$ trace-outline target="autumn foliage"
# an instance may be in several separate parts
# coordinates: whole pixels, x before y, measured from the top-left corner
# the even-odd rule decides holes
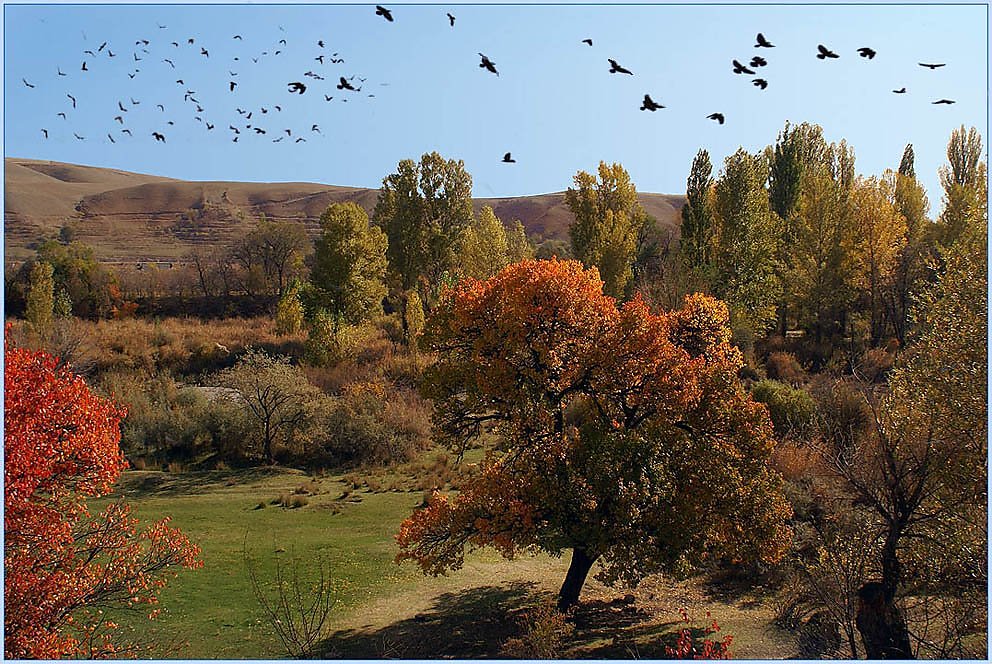
[[[750,399],[737,378],[742,356],[730,343],[726,305],[705,295],[690,296],[678,312],[655,314],[638,298],[618,308],[615,299],[605,295],[597,272],[574,261],[529,261],[511,265],[487,281],[465,280],[447,292],[429,322],[424,340],[440,357],[426,375],[424,392],[435,400],[435,423],[449,447],[458,451],[487,431],[500,441],[490,449],[478,473],[453,498],[436,493],[426,507],[405,520],[397,537],[401,549],[398,559],[413,559],[429,574],[460,568],[467,548],[491,546],[509,559],[526,550],[542,549],[556,555],[571,548],[573,563],[559,598],[561,608],[575,603],[588,570],[596,560],[602,563],[599,579],[635,583],[645,575],[715,557],[733,559],[777,559],[788,545],[788,507],[779,490],[780,479],[766,465],[774,441],[766,409]]]
[[[5,359],[5,559],[5,658],[33,658],[94,657],[126,654],[126,647],[113,639],[117,625],[105,615],[104,608],[153,606],[168,574],[178,567],[199,568],[199,549],[165,519],[140,531],[125,502],[116,502],[94,517],[87,508],[87,499],[106,494],[127,464],[119,448],[120,422],[126,413],[114,403],[94,395],[82,378],[57,365],[57,359],[44,352],[18,348],[7,330]]]

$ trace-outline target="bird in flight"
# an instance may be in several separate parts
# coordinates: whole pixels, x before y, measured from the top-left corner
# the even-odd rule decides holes
[[[389,22],[393,22],[391,11],[379,5],[376,5],[376,15],[382,16],[384,18]]]
[[[294,142],[295,143],[306,142],[306,139],[302,137],[298,137]]]
[[[923,67],[930,68],[931,70],[935,70],[936,68],[943,67],[947,64],[945,63],[932,64],[924,63],[918,63],[919,65]]]
[[[100,52],[107,46],[107,42],[105,40],[98,48],[98,52]]]
[[[165,137],[163,134],[156,132],[153,131],[152,134],[153,137],[156,141],[165,142]]]
[[[870,59],[873,59],[877,53],[876,51],[868,47],[864,47],[857,49],[860,56]]]
[[[116,142],[112,137],[110,133],[108,133],[107,136],[111,143],[116,143]]]
[[[495,63],[492,61],[485,55],[480,52],[479,54],[482,60],[479,66],[480,68],[484,68],[489,71],[499,76],[499,74],[495,67]]]
[[[127,112],[127,109],[123,107],[122,102],[118,101],[118,105],[120,110],[123,112]]]
[[[239,85],[233,81],[231,81],[228,85],[232,86],[231,87],[231,92],[234,92],[234,88],[235,88]]]
[[[822,60],[828,58],[839,58],[840,56],[821,44],[817,46],[819,52],[816,57]]]
[[[312,132],[321,133],[317,124],[313,124],[311,128],[311,130]]]
[[[168,59],[163,59],[163,62],[170,64],[170,66],[174,69],[175,69],[175,65],[172,60]]]
[[[953,100],[951,100],[944,98],[941,99],[933,102],[931,103],[934,104],[948,104],[946,105],[957,103]]]
[[[447,17],[448,17],[450,23],[450,27],[454,27],[455,21],[455,17],[451,13],[447,13]]]
[[[60,68],[57,67],[57,72],[59,76],[66,76],[66,74],[62,72],[61,72]]]
[[[290,92],[295,92],[301,94],[307,91],[307,86],[306,86],[298,81],[294,81],[291,83],[287,83]]]
[[[319,48],[324,48],[325,44],[324,44],[323,40],[318,40],[317,44]]]
[[[287,43],[285,39],[280,39],[278,43],[284,45],[288,44]]]
[[[115,57],[115,55],[112,51],[108,49],[108,57]]]
[[[332,100],[333,98],[333,96],[324,95],[325,101],[328,102]]]
[[[253,128],[256,133],[256,134],[260,134],[264,135],[266,132],[265,130],[261,128],[256,127],[254,128]]]
[[[79,135],[74,132],[73,133],[74,137],[79,140],[85,140],[85,137]]]
[[[87,63],[84,61],[83,61],[81,69],[81,71],[88,71],[87,67]]]
[[[243,40],[242,36],[238,34],[233,36],[233,39],[242,40],[243,42]]]
[[[76,98],[70,94],[67,93],[66,95],[72,102],[72,107],[76,109]]]
[[[47,129],[42,128],[41,130],[43,133],[45,138],[48,139],[48,133]]]
[[[511,153],[507,152],[503,157],[502,162],[505,163],[516,163],[516,160],[511,157]]]
[[[738,74],[746,74],[751,75],[755,74],[755,72],[739,62],[735,58],[732,62],[733,66],[733,73]]]
[[[137,53],[132,53],[134,61],[140,61],[144,58],[140,58],[135,54]]]
[[[903,88],[896,90],[892,90],[893,93],[897,94],[901,94],[906,93],[907,89],[905,87],[901,87]]]
[[[66,118],[66,114],[63,112],[59,112],[58,114],[57,112],[57,116],[61,116],[64,121]]]
[[[721,125],[725,123],[725,118],[723,114],[718,112],[710,114],[706,117],[716,121]]]
[[[23,81],[24,85],[30,88],[34,88],[36,86],[35,85],[30,83],[24,78],[22,78],[22,83]]]
[[[209,57],[209,54],[207,50],[203,47],[201,47],[201,55],[203,55],[207,57]]]
[[[213,130],[215,126],[216,125],[210,124],[208,121],[206,124],[206,128],[209,130]]]
[[[763,34],[759,32],[756,38],[757,43],[755,44],[755,48],[761,47],[768,48],[774,47],[774,45],[767,41]]]
[[[114,117],[114,120],[120,122],[118,123],[123,124],[123,117],[119,115]]]
[[[84,50],[84,54],[87,54],[92,56],[95,57],[96,55],[97,54],[90,50]]]
[[[140,44],[146,46],[147,46],[151,43],[147,40],[145,39],[141,39],[137,41],[136,40],[135,45],[139,45]]]
[[[649,94],[645,94],[642,104],[639,110],[643,111],[648,110],[653,112],[661,108],[665,108],[665,106],[658,104],[652,100]]]
[[[156,104],[156,107],[162,111],[164,112],[164,105],[160,104]]]
[[[767,65],[767,60],[759,56],[754,56],[749,63],[751,67],[762,67]]]
[[[593,40],[591,38],[587,38],[580,41],[587,44],[590,46],[594,45],[593,44]]]
[[[608,59],[609,64],[610,62],[611,67],[608,73],[619,73],[633,75],[633,72],[619,65],[617,61],[613,59]]]
[[[125,128],[125,129],[120,130],[123,132],[121,133],[127,133],[128,135],[133,137],[133,135],[130,129]]]
[[[764,79],[760,78],[752,79],[752,84],[757,87],[763,90],[767,88],[768,82]]]
[[[130,102],[131,100],[132,105],[139,105],[141,101],[137,101],[132,98],[134,97],[130,97]]]
[[[323,66],[324,62],[324,58],[323,54],[322,54],[313,59],[319,61]]]

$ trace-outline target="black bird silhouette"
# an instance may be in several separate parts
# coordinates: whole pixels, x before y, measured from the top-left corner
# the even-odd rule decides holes
[[[505,163],[516,163],[516,160],[511,157],[511,153],[507,152],[503,157],[502,162]]]
[[[952,104],[956,103],[956,101],[944,98],[941,99],[933,102],[931,103],[934,104]]]
[[[284,130],[288,136],[291,136],[292,134],[291,130],[289,129],[284,129]]]
[[[234,34],[233,39],[242,40],[243,42],[243,39],[241,35],[235,35]]]
[[[281,106],[277,105],[274,105],[274,108],[277,110],[275,111],[281,112]]]
[[[85,140],[85,137],[79,135],[74,132],[73,131],[73,135],[74,135],[76,139],[81,140]]]
[[[707,116],[708,119],[716,120],[721,125],[725,123],[725,119],[724,114],[716,112],[718,113],[713,113]]]
[[[114,120],[117,121],[121,124],[123,124],[123,120],[122,116],[119,115],[114,117]]]
[[[617,73],[633,75],[631,71],[621,66],[613,59],[607,59],[611,66],[609,73]]]
[[[122,102],[118,101],[118,105],[120,110],[123,112],[127,112],[128,109],[124,108],[122,104]]]
[[[163,59],[163,62],[170,64],[170,66],[174,69],[175,69],[175,65],[172,60],[168,59]]]
[[[255,126],[254,130],[256,133],[257,134],[264,134],[266,133],[264,129],[256,127]]]
[[[163,134],[156,132],[153,131],[152,134],[153,137],[156,141],[165,142],[165,137]]]
[[[61,72],[60,68],[57,68],[57,72],[59,76],[66,76],[66,74],[62,72]]]
[[[121,130],[123,134],[124,133],[127,133],[128,135],[133,137],[132,131],[129,129],[125,128]]]
[[[816,57],[822,60],[828,58],[839,58],[840,56],[821,44],[817,46],[819,52]]]
[[[84,50],[84,54],[86,54],[96,57],[96,53],[90,50]]]
[[[179,43],[174,41],[170,43],[175,47],[179,47]]]
[[[324,62],[324,57],[322,54],[315,58],[314,57],[315,60],[320,62],[323,66]]]
[[[877,53],[876,51],[868,47],[864,47],[857,49],[860,56],[870,59],[873,59]]]
[[[108,49],[108,57],[115,57],[115,55],[112,51]]]
[[[376,15],[382,16],[384,18],[389,22],[393,22],[391,11],[379,5],[376,5]]]
[[[752,79],[752,84],[757,87],[763,90],[767,88],[768,82],[764,79],[760,78]]]
[[[240,134],[240,130],[232,125],[229,125],[229,129],[233,130],[235,134]]]
[[[67,93],[66,95],[72,102],[72,107],[76,109],[76,101],[75,97],[70,94]]]
[[[330,61],[331,61],[332,64],[344,63],[345,62],[344,58],[336,58],[332,57]]]
[[[63,112],[59,112],[58,111],[57,116],[61,116],[65,121],[66,118],[66,114]]]
[[[923,67],[930,68],[931,70],[935,70],[937,68],[946,66],[946,63],[931,64],[927,63],[918,63],[919,65]]]
[[[140,101],[134,100],[133,97],[130,97],[130,100],[133,105],[139,105],[140,103]]]
[[[480,52],[479,54],[482,60],[479,66],[480,68],[484,68],[494,74],[499,75],[498,71],[496,70],[495,63],[492,61],[485,55]]]
[[[207,57],[209,57],[209,54],[206,48],[201,47],[201,55],[203,55]]]
[[[338,90],[345,89],[355,91],[355,89],[343,76],[338,80],[340,80],[339,84],[336,86]]]
[[[278,43],[283,44],[281,45],[286,45],[287,43],[285,39],[280,39]]]
[[[317,124],[313,124],[311,128],[311,130],[312,132],[321,133]]]
[[[156,107],[162,111],[164,112],[164,105],[160,104],[157,104]]]
[[[188,38],[187,43],[190,45],[194,44],[194,38]]]
[[[450,23],[450,27],[453,27],[455,23],[455,17],[451,13],[447,13],[447,17],[448,17]]]
[[[324,95],[324,98],[327,103],[333,99],[333,96]]]
[[[155,23],[159,29],[166,29],[167,26]]]
[[[98,52],[100,52],[107,46],[107,42],[105,40],[98,48]]]
[[[276,139],[273,139],[272,142],[281,142],[286,137],[280,137]]]
[[[230,81],[229,84],[229,89],[232,93],[237,85],[237,83],[233,81]]]
[[[133,53],[133,58],[135,62],[140,61],[144,58],[139,58],[136,53]]]
[[[244,119],[246,119],[250,120],[252,116],[253,112],[248,112]]]
[[[244,115],[245,113],[244,109],[236,108],[236,110],[239,114],[240,115]]]
[[[47,129],[42,128],[41,130],[43,133],[45,138],[48,139],[48,133]]]
[[[763,34],[759,32],[756,38],[757,43],[755,44],[755,48],[759,47],[763,47],[768,48],[774,47],[774,45],[767,41]]]
[[[203,113],[204,111],[204,110],[197,102],[196,109],[198,113]]]
[[[302,137],[298,137],[294,142],[295,143],[306,142],[306,139]]]
[[[30,88],[34,88],[36,86],[35,85],[28,82],[27,82],[25,78],[22,78],[22,83],[23,81],[24,85]]]
[[[83,71],[88,71],[87,66],[87,64],[84,60],[81,67],[82,72]]]
[[[589,46],[593,46],[593,41],[591,38],[588,38],[581,40],[582,42],[588,44]]]
[[[172,121],[167,121],[167,124],[171,126],[173,126],[176,124]]]
[[[665,108],[664,106],[656,103],[650,98],[649,94],[645,94],[642,104],[639,110],[648,110],[653,112],[661,108]]]
[[[147,40],[145,39],[141,39],[137,41],[136,40],[135,45],[141,44],[145,46],[147,46],[151,43]]]
[[[267,109],[263,107],[264,108],[260,108],[260,110],[263,114],[267,114],[268,110]]]
[[[235,136],[231,141],[235,143],[238,142],[239,136]]]
[[[107,136],[111,143],[116,143],[112,137],[110,133],[108,133]]]
[[[892,92],[898,94],[902,94],[906,93],[907,89],[904,87],[900,88],[902,89],[896,90],[892,90]]]
[[[211,124],[208,121],[206,124],[207,129],[210,130],[214,129],[215,125]]]
[[[129,78],[132,79],[134,78],[136,74],[134,73],[128,73]]]
[[[237,72],[234,72],[229,70],[229,75],[233,77],[237,76],[238,75]]]
[[[751,67],[762,67],[767,65],[767,60],[759,56],[754,56],[749,63]]]
[[[323,40],[318,40],[317,44],[320,48],[324,48],[325,44],[324,44]]]
[[[733,73],[738,74],[747,74],[752,75],[756,73],[739,62],[735,58],[733,61]]]

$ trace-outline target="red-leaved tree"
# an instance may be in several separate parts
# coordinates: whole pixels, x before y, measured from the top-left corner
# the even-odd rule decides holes
[[[83,379],[64,367],[52,355],[15,346],[8,327],[5,331],[5,478],[4,613],[6,658],[86,658],[126,655],[128,647],[114,640],[118,627],[103,610],[156,604],[159,590],[178,567],[200,568],[199,549],[165,519],[140,532],[127,504],[115,501],[97,516],[89,513],[87,499],[107,494],[127,464],[119,447],[121,407],[92,393]],[[149,618],[158,612],[149,606]]]
[[[457,451],[487,430],[499,441],[488,453],[478,475],[462,485],[456,498],[434,494],[427,507],[411,515],[400,528],[398,559],[413,559],[429,574],[460,568],[466,548],[491,546],[510,559],[522,551],[542,549],[556,556],[571,549],[571,564],[558,598],[562,610],[576,603],[588,572],[598,560],[602,581],[636,584],[644,575],[713,558],[774,560],[785,551],[791,535],[785,523],[791,513],[780,489],[780,479],[766,464],[774,442],[767,410],[748,396],[736,375],[742,363],[739,351],[731,345],[726,304],[702,295],[689,297],[680,311],[653,315],[639,298],[620,307],[605,294],[596,269],[586,270],[576,261],[517,262],[485,282],[468,279],[446,293],[432,316],[424,340],[439,358],[425,376],[425,393],[435,401],[435,423],[448,445]]]

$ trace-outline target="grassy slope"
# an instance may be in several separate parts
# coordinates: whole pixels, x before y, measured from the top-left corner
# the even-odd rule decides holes
[[[271,578],[276,557],[295,555],[306,563],[321,554],[335,575],[340,599],[320,651],[328,657],[370,658],[383,657],[494,656],[505,639],[519,631],[519,612],[556,592],[568,561],[540,555],[510,562],[486,550],[470,555],[463,569],[441,578],[424,578],[412,564],[394,565],[394,536],[399,524],[421,500],[421,492],[368,493],[362,490],[341,501],[343,485],[338,476],[320,479],[307,507],[292,510],[270,505],[260,510],[254,506],[291,491],[309,479],[302,473],[282,469],[178,474],[143,471],[128,472],[118,486],[143,521],[167,516],[203,548],[204,569],[183,572],[162,592],[162,616],[150,623],[139,614],[121,622],[132,625],[138,638],[159,644],[152,656],[194,658],[278,658],[286,655],[257,606],[243,565],[242,544],[245,540],[263,578]],[[795,657],[792,638],[769,625],[770,611],[761,601],[712,600],[698,584],[676,584],[656,576],[637,588],[633,606],[614,601],[628,591],[606,588],[591,579],[582,595],[585,605],[577,618],[578,630],[566,654],[572,657],[657,657],[674,629],[679,606],[686,606],[702,619],[708,609],[735,638],[736,657]]]

